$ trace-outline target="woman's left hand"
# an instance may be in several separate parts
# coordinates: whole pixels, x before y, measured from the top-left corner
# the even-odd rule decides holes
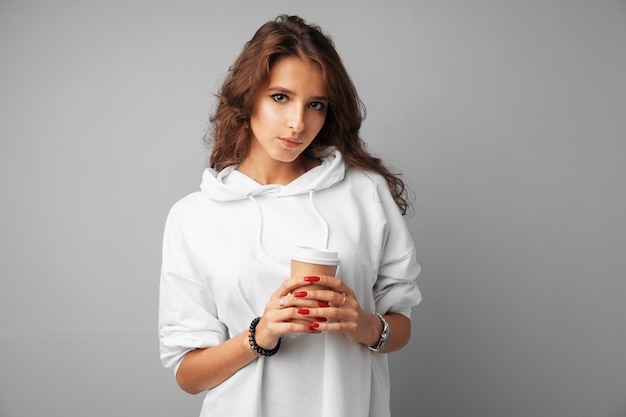
[[[348,287],[339,277],[322,276],[302,277],[304,284],[313,284],[326,287],[329,289],[317,289],[309,290],[304,298],[310,300],[317,300],[319,307],[309,309],[307,316],[321,319],[313,322],[316,330],[345,333],[349,340],[369,346],[374,346],[378,342],[382,329],[382,323],[373,313],[362,310],[352,288]]]

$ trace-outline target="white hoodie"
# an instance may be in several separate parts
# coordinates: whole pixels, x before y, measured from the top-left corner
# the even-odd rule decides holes
[[[338,276],[353,289],[362,309],[380,313],[397,312],[410,316],[411,307],[420,303],[421,295],[414,281],[420,271],[411,237],[384,179],[378,175],[346,167],[338,150],[330,149],[321,164],[287,185],[260,185],[231,166],[218,173],[210,168],[204,172],[201,191],[188,195],[173,206],[167,220],[164,237],[159,310],[159,332],[162,363],[176,372],[185,354],[195,348],[214,346],[247,329],[252,319],[262,314],[270,296],[289,275],[290,256],[295,246],[326,248],[338,252],[340,260]],[[382,417],[389,416],[389,377],[386,355],[372,352],[362,345],[349,341],[342,333],[285,335],[279,352],[275,356],[258,358],[206,394],[201,416],[290,417]]]

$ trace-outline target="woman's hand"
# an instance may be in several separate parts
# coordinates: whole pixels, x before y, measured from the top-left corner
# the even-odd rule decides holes
[[[354,291],[339,278],[331,276],[317,276],[304,278],[328,289],[324,290],[319,289],[308,291],[306,298],[316,299],[319,307],[310,311],[311,316],[323,319],[316,321],[312,326],[321,331],[339,332],[346,334],[349,340],[369,346],[373,346],[377,343],[382,331],[382,322],[374,315],[361,309],[360,305],[354,294]]]
[[[325,321],[327,318],[314,316],[310,313],[315,309],[320,309],[327,302],[321,303],[308,295],[312,293],[309,286],[319,277],[292,277],[284,282],[271,296],[266,306],[262,317],[256,328],[255,339],[258,345],[266,349],[271,349],[276,346],[280,337],[288,333],[312,333],[316,332],[317,321]]]
[[[257,344],[267,349],[273,348],[284,333],[310,333],[322,331],[339,332],[346,334],[349,340],[369,346],[376,344],[382,331],[382,324],[376,316],[361,309],[352,289],[343,283],[340,278],[329,276],[309,276],[291,278],[285,281],[277,291],[273,293],[266,307],[262,318],[257,327],[256,336]]]

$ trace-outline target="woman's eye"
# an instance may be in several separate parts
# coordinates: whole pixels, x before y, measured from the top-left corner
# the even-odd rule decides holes
[[[271,95],[271,98],[276,102],[282,103],[287,101],[287,97],[286,95],[281,93],[279,93]]]
[[[312,109],[320,111],[325,109],[326,107],[325,103],[319,102],[313,102],[309,105]]]

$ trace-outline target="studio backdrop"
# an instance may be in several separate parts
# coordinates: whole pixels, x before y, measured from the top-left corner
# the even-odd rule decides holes
[[[626,417],[626,191],[626,4],[623,0],[477,1],[227,1],[86,1],[1,0],[0,13],[0,417],[61,416],[198,416],[202,396],[187,395],[177,387],[172,372],[160,366],[156,328],[162,233],[167,212],[174,202],[198,188],[208,154],[202,142],[221,80],[244,44],[261,24],[281,13],[296,14],[321,25],[333,38],[368,110],[362,133],[371,152],[387,161],[411,189],[415,209],[406,219],[417,245],[423,303],[413,311],[411,343],[390,356],[394,417],[591,417]]]

